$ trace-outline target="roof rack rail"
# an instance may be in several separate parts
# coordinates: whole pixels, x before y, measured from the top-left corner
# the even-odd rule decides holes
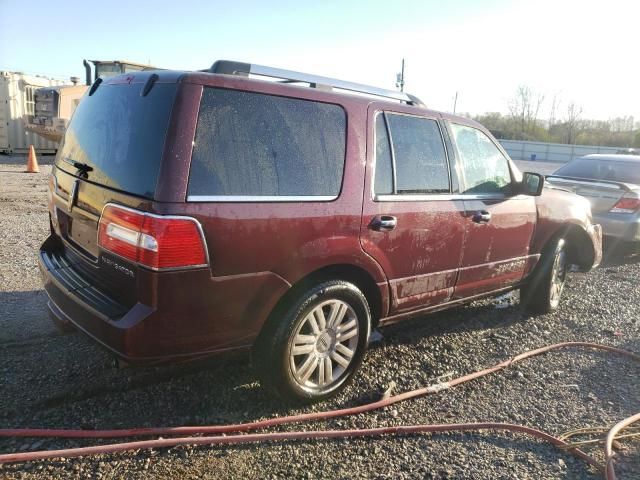
[[[218,60],[206,71],[210,73],[237,75],[245,76],[254,75],[276,78],[288,83],[298,82],[307,83],[313,88],[334,88],[381,97],[392,99],[411,105],[424,107],[426,105],[418,98],[404,92],[400,92],[326,77],[277,68],[228,60]]]

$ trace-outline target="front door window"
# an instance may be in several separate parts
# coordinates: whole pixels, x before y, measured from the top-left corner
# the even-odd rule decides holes
[[[471,194],[491,194],[496,193],[508,194],[511,186],[511,176],[508,161],[492,141],[480,130],[462,125],[452,124],[451,128],[458,151],[462,161],[462,167],[465,183],[464,193]]]

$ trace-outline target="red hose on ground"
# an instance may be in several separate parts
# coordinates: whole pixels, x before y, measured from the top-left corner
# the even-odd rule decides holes
[[[69,458],[95,454],[114,453],[130,450],[170,447],[182,445],[210,445],[252,443],[272,441],[367,437],[390,435],[406,435],[419,433],[438,432],[492,430],[504,430],[522,433],[539,438],[559,447],[568,447],[567,443],[542,431],[525,426],[502,423],[465,423],[463,424],[443,424],[385,427],[365,429],[285,432],[254,434],[243,434],[227,436],[199,437],[182,437],[176,438],[147,440],[86,447],[46,451],[28,452],[0,455],[1,463],[22,462],[59,457]],[[600,465],[580,449],[566,449],[570,452],[592,465],[600,469]]]
[[[449,388],[506,368],[515,363],[550,351],[564,348],[579,347],[606,351],[629,357],[640,362],[640,355],[624,350],[609,346],[585,342],[566,342],[543,347],[523,353],[489,368],[459,377],[448,382],[429,386],[399,394],[374,402],[355,407],[275,418],[254,422],[226,425],[144,428],[104,430],[40,429],[25,428],[21,429],[0,429],[0,437],[45,437],[68,438],[110,438],[159,435],[168,436],[205,434],[225,434],[266,428],[286,424],[320,420],[358,414],[380,409],[393,404],[425,395],[437,393],[442,390]]]
[[[506,368],[515,363],[554,350],[576,347],[606,351],[628,357],[636,361],[640,361],[640,355],[614,347],[588,342],[564,342],[543,347],[523,353],[486,369],[465,375],[444,383],[437,384],[407,392],[357,407],[276,418],[255,422],[231,425],[125,429],[111,430],[22,429],[0,429],[0,436],[11,437],[101,438],[161,435],[229,434],[286,424],[347,416],[376,410],[409,399],[435,393]],[[536,436],[558,446],[567,445],[563,441],[543,432],[527,427],[515,425],[495,423],[472,424],[424,425],[356,430],[270,433],[262,434],[204,437],[190,437],[150,440],[117,444],[50,451],[28,452],[0,455],[0,463],[20,462],[57,457],[67,457],[118,452],[133,449],[167,447],[182,445],[223,444],[293,439],[328,438],[338,438],[362,436],[375,436],[394,433],[399,434],[455,430],[460,431],[483,429],[498,429],[516,431]],[[595,461],[577,448],[570,451],[589,463],[596,466]],[[607,470],[613,470],[613,462],[608,459]]]
[[[610,429],[605,440],[605,451],[606,463],[605,474],[607,480],[616,480],[616,475],[614,469],[614,460],[615,454],[613,451],[613,442],[616,436],[620,431],[634,423],[640,421],[640,412],[619,422]]]

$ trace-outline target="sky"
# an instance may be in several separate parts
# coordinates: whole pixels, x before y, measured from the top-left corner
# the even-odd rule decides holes
[[[209,67],[216,59],[230,59],[285,68],[393,89],[402,58],[406,59],[405,90],[420,97],[430,108],[451,112],[456,92],[458,113],[508,112],[508,104],[518,86],[526,85],[546,98],[541,117],[545,119],[554,96],[560,103],[556,116],[561,117],[572,100],[583,108],[583,118],[605,119],[630,115],[640,121],[640,41],[639,31],[640,3],[636,0],[509,0],[430,0],[280,1],[114,0],[97,2],[72,0],[42,1],[0,0],[0,69],[40,74],[66,79],[73,75],[84,78],[82,59],[123,59],[168,68],[193,70]]]

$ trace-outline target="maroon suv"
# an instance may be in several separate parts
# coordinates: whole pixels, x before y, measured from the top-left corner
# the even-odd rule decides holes
[[[59,326],[76,326],[125,361],[136,363],[175,361],[250,348],[261,381],[285,398],[310,401],[325,398],[345,385],[363,358],[372,328],[519,288],[523,305],[536,312],[549,312],[558,306],[568,265],[574,264],[586,272],[601,259],[601,230],[592,223],[588,201],[558,189],[544,188],[541,175],[520,172],[486,129],[470,120],[427,109],[415,96],[262,66],[222,61],[204,72],[157,71],[128,74],[95,82],[77,108],[59,151],[52,174],[49,203],[51,234],[40,250],[40,263],[52,315]]]

